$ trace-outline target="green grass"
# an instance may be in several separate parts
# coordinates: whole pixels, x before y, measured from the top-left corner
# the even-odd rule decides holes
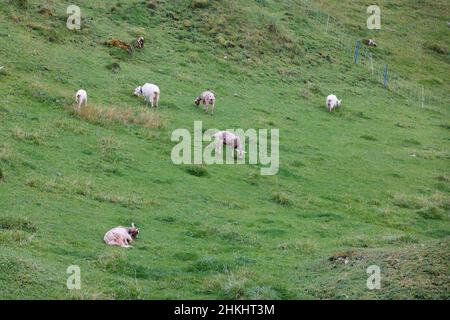
[[[360,66],[354,66],[347,53],[309,17],[303,14],[302,1],[211,1],[201,5],[192,5],[191,1],[137,1],[78,1],[83,17],[81,31],[71,31],[65,28],[67,1],[8,0],[0,5],[0,77],[0,225],[0,298],[9,299],[188,299],[439,298],[447,299],[450,292],[448,278],[450,222],[448,213],[450,204],[448,106],[411,106],[403,96],[383,88],[379,79]],[[375,36],[380,46],[375,53],[381,60],[389,61],[409,85],[425,85],[435,96],[446,97],[448,90],[449,57],[436,48],[448,47],[447,32],[448,3],[440,0],[425,4],[421,1],[388,1],[382,3],[383,27],[373,35],[365,28],[367,1],[326,1],[316,5],[325,12],[332,12],[346,28],[349,40]],[[203,120],[203,128],[280,128],[280,170],[276,176],[261,176],[259,165],[175,166],[170,159],[172,131],[177,128],[192,130],[194,120]],[[108,229],[135,222],[141,231],[131,250],[108,247],[101,240]],[[131,96],[136,86],[145,82],[157,83],[162,90],[159,110],[146,111],[144,100]],[[217,105],[214,116],[204,114],[191,103],[195,97],[209,87],[217,93]],[[102,44],[113,37],[130,43],[139,34],[146,38],[146,47],[131,54]],[[80,291],[66,289],[66,268],[71,265],[81,266],[82,286]],[[379,264],[382,275],[382,290],[368,291],[366,267]],[[88,91],[90,108],[83,113],[71,110],[74,93],[81,87]],[[325,96],[332,92],[343,98],[343,107],[330,114],[324,106]],[[338,257],[350,253],[346,265]],[[408,43],[421,44],[414,51]]]

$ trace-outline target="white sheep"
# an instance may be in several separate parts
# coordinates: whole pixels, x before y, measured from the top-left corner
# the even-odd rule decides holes
[[[152,108],[155,106],[158,107],[160,95],[160,90],[158,86],[153,84],[152,84],[147,83],[142,86],[137,87],[135,90],[134,95],[138,96],[143,95],[147,103],[150,103]]]
[[[208,113],[208,108],[210,104],[212,106],[211,115],[214,113],[216,99],[214,93],[208,90],[204,92],[194,100],[194,104],[198,106],[199,106],[201,102],[204,106],[205,104],[205,112]]]
[[[217,142],[216,147],[216,153],[220,153],[222,148],[223,144],[231,146],[237,153],[240,159],[242,159],[244,154],[245,154],[245,151],[243,151],[242,144],[240,139],[239,136],[227,131],[220,131],[216,133],[215,132],[214,137],[215,137]]]
[[[78,90],[75,96],[77,105],[77,108],[80,109],[82,104],[87,105],[87,92],[85,90],[81,89],[79,90]]]
[[[124,247],[126,248],[131,247],[130,243],[136,238],[139,232],[139,229],[135,227],[134,223],[132,223],[132,227],[124,227],[120,226],[112,229],[107,232],[104,237],[105,243],[109,245],[114,245]]]
[[[339,107],[340,107],[342,100],[340,100],[334,95],[328,95],[326,99],[326,104],[327,108],[329,111],[330,113],[334,108]]]
[[[377,43],[373,40],[372,39],[368,39],[368,41],[367,45],[370,46],[377,47]]]

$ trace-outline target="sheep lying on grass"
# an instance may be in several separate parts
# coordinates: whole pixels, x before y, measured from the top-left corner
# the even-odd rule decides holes
[[[208,113],[208,108],[210,104],[212,106],[211,115],[213,115],[214,111],[216,98],[215,97],[214,93],[208,90],[204,92],[194,100],[194,104],[198,106],[199,106],[201,102],[204,106],[205,104],[205,112]]]
[[[142,86],[137,87],[135,90],[134,95],[138,96],[143,95],[147,103],[150,103],[152,108],[155,106],[158,107],[160,95],[160,90],[158,86],[153,84],[152,84],[147,83]]]
[[[326,105],[329,112],[331,112],[334,108],[339,107],[340,107],[341,103],[341,99],[340,101],[335,95],[328,95],[326,101]]]
[[[130,244],[137,236],[139,232],[139,229],[135,227],[134,223],[132,223],[132,227],[124,227],[120,226],[112,229],[107,232],[104,237],[105,243],[109,245],[114,245],[126,248],[131,247]]]
[[[77,105],[77,108],[80,109],[82,104],[87,105],[87,92],[85,90],[81,89],[79,90],[78,90],[75,96]]]
[[[240,159],[242,159],[244,154],[245,154],[245,151],[243,151],[242,144],[240,139],[239,136],[227,131],[220,131],[214,134],[214,136],[217,141],[216,148],[216,152],[220,154],[222,147],[223,144],[231,146],[237,153]]]

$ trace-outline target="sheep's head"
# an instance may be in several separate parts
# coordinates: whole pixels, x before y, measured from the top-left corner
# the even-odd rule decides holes
[[[136,227],[135,227],[134,223],[132,223],[132,227],[131,228],[127,228],[128,230],[129,235],[134,239],[135,238],[136,238],[139,233],[139,229]]]
[[[134,92],[134,95],[139,96],[142,94],[142,87],[140,86],[136,88]]]
[[[194,100],[194,104],[198,106],[199,106],[200,102],[202,99],[201,97],[198,97]]]
[[[144,46],[144,41],[145,43],[144,37],[141,36],[137,38],[137,44],[138,48],[143,48]]]
[[[237,149],[235,149],[237,153],[239,159],[243,159],[244,154],[246,153],[245,151],[241,151]]]
[[[235,138],[233,142],[233,146],[240,160],[241,160],[246,152],[242,150],[242,147],[241,142],[239,138]]]
[[[337,106],[340,107],[341,105],[342,100],[338,100],[337,102]]]

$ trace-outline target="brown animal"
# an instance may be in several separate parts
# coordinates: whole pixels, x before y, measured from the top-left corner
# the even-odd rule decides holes
[[[110,46],[114,46],[127,51],[129,53],[133,52],[132,51],[132,46],[122,41],[117,39],[114,39],[105,43]]]

